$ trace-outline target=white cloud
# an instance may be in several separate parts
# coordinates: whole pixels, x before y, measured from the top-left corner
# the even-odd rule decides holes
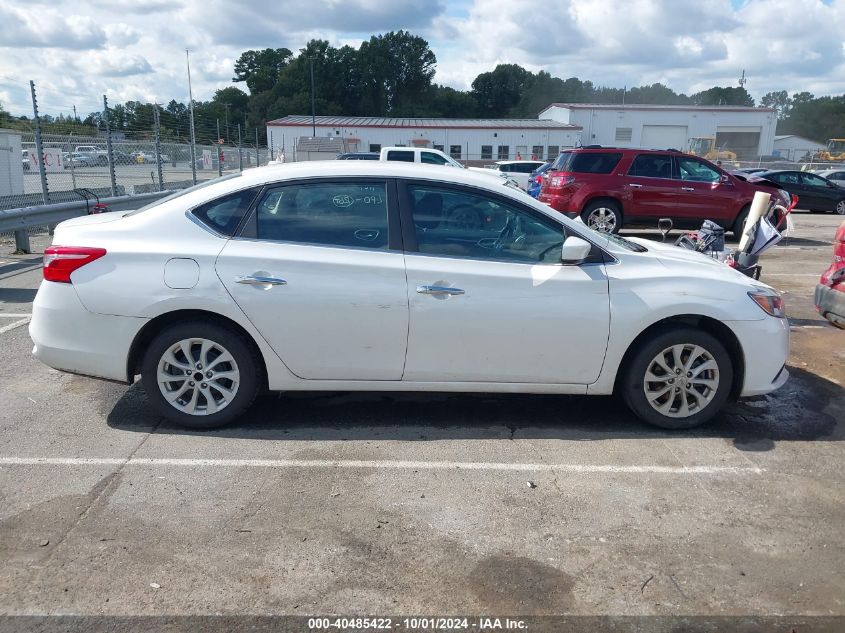
[[[264,0],[68,0],[2,0],[0,7],[0,89],[4,108],[23,114],[30,112],[28,79],[36,80],[41,103],[58,110],[76,103],[80,110],[97,108],[104,92],[113,100],[140,99],[187,100],[185,48],[190,48],[195,99],[208,100],[217,89],[231,85],[232,65],[244,49],[285,46],[297,52],[312,36],[355,47],[371,35],[404,28],[427,38],[438,59],[436,82],[466,90],[477,74],[491,70],[498,63],[517,63],[533,71],[544,70],[556,76],[589,79],[598,85],[631,86],[661,82],[688,93],[717,85],[734,85],[745,68],[750,92],[758,98],[770,90],[810,91],[816,94],[845,94],[845,0],[748,0],[738,5],[730,0],[567,0],[510,0],[498,4],[485,0],[297,0],[271,3]]]

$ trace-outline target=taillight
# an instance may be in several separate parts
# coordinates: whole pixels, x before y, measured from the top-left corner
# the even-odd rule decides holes
[[[543,179],[542,175],[536,175],[534,181],[537,184],[541,184]]]
[[[551,188],[561,188],[568,185],[574,181],[574,178],[571,176],[551,176],[549,183]]]
[[[89,263],[104,256],[107,252],[104,248],[83,247],[51,246],[44,250],[43,276],[45,280],[63,283],[71,283],[70,275],[76,270]]]

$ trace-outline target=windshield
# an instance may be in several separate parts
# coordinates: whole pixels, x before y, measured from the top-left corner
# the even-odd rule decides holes
[[[600,242],[609,242],[626,250],[634,252],[647,252],[648,248],[624,238],[618,235],[597,231],[585,225],[578,222],[578,229],[584,232],[594,240]]]
[[[833,152],[845,152],[845,139],[831,139],[828,143],[828,151]]]
[[[202,182],[187,188],[180,190],[137,209],[127,213],[122,217],[128,217],[140,213],[165,202],[172,200],[217,183],[236,178],[241,176],[242,174],[238,172]]]

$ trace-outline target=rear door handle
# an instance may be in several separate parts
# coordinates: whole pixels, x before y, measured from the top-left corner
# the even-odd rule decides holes
[[[466,294],[464,290],[459,288],[440,286],[432,286],[422,285],[417,287],[416,292],[420,294],[425,294],[439,296],[444,296],[461,295]]]
[[[628,183],[631,188],[640,188],[643,186],[640,184],[632,183]]]
[[[235,278],[236,283],[242,284],[264,286],[268,285],[272,286],[283,285],[287,284],[286,280],[278,278],[253,275],[246,275],[244,276],[239,276]]]
[[[691,187],[682,187],[681,190],[684,191],[688,191],[690,192],[695,191],[695,188]]]

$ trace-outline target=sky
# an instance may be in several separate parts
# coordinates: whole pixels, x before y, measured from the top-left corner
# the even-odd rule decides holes
[[[575,76],[598,85],[621,87],[662,82],[678,92],[690,93],[716,85],[736,86],[744,68],[749,92],[758,100],[770,90],[809,91],[817,96],[845,94],[845,0],[496,0],[171,0],[2,0],[0,7],[0,104],[11,113],[32,115],[28,80],[35,80],[41,114],[71,114],[74,104],[80,117],[102,108],[103,93],[113,102],[188,100],[185,49],[190,49],[194,99],[209,100],[216,89],[231,85],[234,62],[244,50],[283,46],[296,51],[314,37],[357,47],[369,35],[403,29],[426,38],[437,58],[436,83],[468,90],[474,77],[502,63],[516,63],[534,72],[542,70],[563,78]]]

